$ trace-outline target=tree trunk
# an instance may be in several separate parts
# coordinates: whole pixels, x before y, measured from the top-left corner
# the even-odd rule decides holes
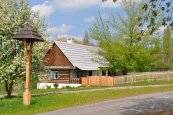
[[[8,80],[5,80],[5,86],[7,94],[7,98],[13,97],[11,96],[13,85],[13,81],[10,83],[8,83]]]

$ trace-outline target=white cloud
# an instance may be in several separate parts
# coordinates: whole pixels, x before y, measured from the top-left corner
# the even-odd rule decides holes
[[[66,11],[70,11],[83,9],[95,6],[100,6],[104,8],[114,8],[121,7],[121,0],[116,1],[118,2],[113,2],[113,0],[108,0],[104,2],[101,1],[103,0],[47,0],[41,4],[36,5],[31,8],[31,9],[35,11],[39,10],[41,15],[47,16],[52,15],[50,14],[57,10]],[[141,1],[142,0],[133,0],[133,2],[137,3]]]
[[[48,1],[46,1],[42,4],[33,6],[31,9],[32,11],[39,12],[41,16],[49,17],[55,10],[52,5],[50,5]]]
[[[34,11],[39,11],[41,16],[49,17],[50,15],[56,11],[78,11],[82,9],[84,9],[95,6],[96,7],[100,7],[101,5],[101,8],[115,8],[120,6],[120,2],[119,1],[115,3],[111,0],[108,0],[104,2],[101,1],[103,0],[50,0],[48,1],[48,0],[46,1],[41,4],[36,5],[31,8]]]
[[[100,6],[103,8],[121,8],[122,6],[122,2],[124,1],[120,0],[119,0],[115,2],[112,1],[114,0],[108,0],[104,2],[101,2]],[[141,0],[132,0],[133,3],[137,3],[141,2]],[[129,1],[130,1],[131,0],[129,0]]]
[[[113,0],[108,0],[104,2],[101,2],[100,6],[104,8],[116,8],[121,7],[121,1],[120,3],[121,0],[116,1],[118,2],[113,2]]]
[[[54,37],[58,35],[66,34],[70,33],[68,32],[74,27],[72,25],[64,24],[61,25],[56,27],[51,27],[47,29],[47,32],[51,34],[51,36],[55,36]]]
[[[88,1],[84,0],[54,0],[53,3],[54,1],[54,5],[58,8],[56,9],[68,11],[75,10],[84,9],[89,7],[98,5],[100,1],[101,0],[86,0]]]
[[[49,17],[51,14],[58,10],[61,11],[71,11],[83,9],[93,6],[95,6],[99,4],[100,0],[86,0],[88,1],[84,0],[53,0],[49,1],[46,1],[41,4],[35,5],[31,8],[33,12],[34,11],[39,11],[41,16]]]
[[[84,21],[90,23],[92,23],[96,21],[96,17],[95,16],[92,16],[84,18]]]

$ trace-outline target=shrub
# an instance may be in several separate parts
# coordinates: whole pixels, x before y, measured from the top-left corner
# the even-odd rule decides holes
[[[50,89],[51,87],[52,86],[46,85],[46,89]]]
[[[60,85],[55,83],[54,86],[56,90],[58,87]]]

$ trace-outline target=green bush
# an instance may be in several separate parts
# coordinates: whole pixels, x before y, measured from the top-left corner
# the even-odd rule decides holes
[[[51,86],[47,85],[46,84],[46,89],[51,89]]]
[[[55,83],[54,85],[55,89],[57,89],[59,85],[60,84]]]

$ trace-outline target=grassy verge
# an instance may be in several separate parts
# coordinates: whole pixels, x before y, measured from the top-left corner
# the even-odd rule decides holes
[[[58,109],[80,105],[88,104],[106,100],[122,98],[126,97],[139,95],[152,93],[168,91],[173,91],[173,86],[163,86],[165,87],[149,88],[142,88],[134,89],[114,90],[110,90],[100,91],[88,92],[69,94],[60,94],[48,95],[33,97],[32,100],[32,105],[28,107],[24,107],[22,104],[22,98],[2,99],[0,101],[0,114],[7,115],[12,115],[10,114],[17,115],[21,115],[26,114],[24,115],[29,115],[37,113],[45,112]]]
[[[173,84],[173,81],[146,81],[144,82],[139,82],[130,84],[126,84],[116,85],[119,86],[141,86],[154,85],[160,85]]]
[[[54,89],[31,89],[32,94],[37,94],[49,92],[64,91],[72,91],[81,90],[96,89],[102,88],[106,88],[108,87],[100,86],[89,86],[87,87],[82,87],[74,88],[70,88]],[[141,86],[154,85],[158,85],[169,84],[173,84],[173,81],[151,81],[147,82],[148,81],[144,82],[141,82],[129,84],[116,85],[115,87],[131,86]],[[0,84],[0,94],[6,94],[4,87],[2,86],[5,86]],[[16,90],[18,91],[13,91],[13,93],[19,93],[17,94],[22,95],[24,91],[25,90]]]
[[[49,88],[51,89],[31,89],[32,94],[37,94],[49,92],[62,91],[73,91],[82,90],[95,89],[102,88],[106,88],[106,86],[87,86],[89,87],[84,87],[72,88],[68,87],[70,88],[55,89],[51,88],[53,89]],[[26,89],[23,89],[19,90],[13,90],[13,93],[17,93],[18,95],[22,95],[25,90]],[[0,95],[6,95],[6,92],[4,87],[1,87],[1,84],[0,87]]]
[[[106,88],[106,86],[90,86],[86,87],[82,87],[72,88],[68,87],[70,88],[55,89],[50,89],[52,88],[48,89],[31,89],[31,93],[33,94],[37,94],[49,92],[63,91],[72,91],[85,90],[93,89]],[[19,90],[16,92],[20,95],[22,95],[24,91],[25,90]]]
[[[70,88],[55,89],[31,89],[32,94],[37,94],[49,92],[64,91],[73,91],[82,90],[97,89],[102,88],[106,88],[108,87],[100,86],[87,86],[89,87],[84,87],[72,88],[68,87]],[[173,84],[173,81],[151,81],[147,82],[147,81],[145,82],[141,82],[129,84],[123,84],[114,86],[116,87],[131,86],[140,86],[155,85],[160,85],[169,84]],[[5,89],[3,84],[0,84],[0,95],[3,94],[7,95],[6,94]],[[13,91],[13,93],[19,93],[17,94],[22,95],[24,91],[24,89],[22,90]]]
[[[60,91],[72,91],[83,90],[96,89],[105,88],[109,88],[105,86],[88,86],[86,87],[71,88],[54,89],[31,89],[32,94],[36,94],[49,92]],[[131,86],[140,86],[155,85],[160,85],[169,84],[173,84],[173,81],[168,81],[170,82],[166,81],[167,82],[161,81],[163,82],[157,81],[153,81],[149,82],[141,82],[129,84],[125,84],[114,86],[116,87]],[[18,93],[20,95],[22,95],[24,90],[19,90]]]

